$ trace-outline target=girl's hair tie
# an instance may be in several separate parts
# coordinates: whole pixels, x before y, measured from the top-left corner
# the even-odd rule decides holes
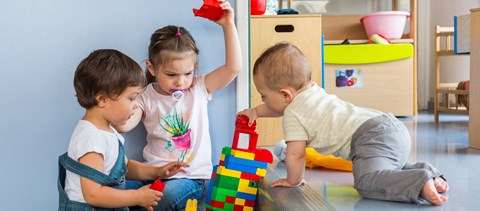
[[[180,37],[182,34],[179,32],[178,31],[175,35],[176,37]]]

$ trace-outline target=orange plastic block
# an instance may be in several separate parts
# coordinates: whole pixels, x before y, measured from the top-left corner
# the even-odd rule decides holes
[[[339,157],[336,157],[332,155],[326,155],[326,156],[319,153],[314,149],[312,148],[307,148],[306,151],[306,166],[310,168],[317,167],[322,167],[335,170],[346,171],[352,171],[352,162]]]

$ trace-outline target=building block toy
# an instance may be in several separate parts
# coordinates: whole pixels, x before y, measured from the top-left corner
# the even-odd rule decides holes
[[[261,177],[265,176],[268,163],[273,163],[273,155],[269,150],[256,148],[258,135],[255,131],[256,127],[256,122],[249,126],[247,116],[237,116],[234,135],[232,143],[232,147],[223,147],[219,165],[214,166],[207,194],[205,206],[207,210],[227,210],[242,211],[254,209],[259,184]],[[240,148],[237,143],[241,132],[250,135],[247,149]]]
[[[220,7],[221,2],[220,2],[216,0],[203,0],[203,4],[200,9],[193,9],[193,12],[195,16],[206,18],[210,20],[215,21],[219,20],[224,14],[224,10]]]
[[[376,44],[391,44],[391,41],[383,36],[379,34],[373,34],[369,39],[369,43]]]
[[[188,211],[197,211],[197,203],[198,205],[197,199],[188,199],[186,205],[185,209],[183,210]]]
[[[162,192],[164,190],[165,186],[165,185],[160,179],[156,179],[152,185],[151,184],[150,189],[152,189]]]
[[[319,153],[313,148],[307,148],[306,151],[306,166],[310,168],[318,167],[322,167],[335,170],[346,171],[352,171],[352,162],[339,157],[336,157],[332,155],[323,155]]]

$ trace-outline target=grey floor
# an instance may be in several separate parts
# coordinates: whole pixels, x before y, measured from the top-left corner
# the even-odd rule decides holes
[[[448,201],[440,206],[433,206],[426,203],[416,204],[390,202],[362,199],[353,188],[353,178],[351,173],[347,172],[332,171],[319,168],[307,169],[305,177],[308,183],[306,186],[297,189],[275,188],[260,194],[257,206],[258,210],[324,210],[411,210],[480,210],[480,150],[468,148],[468,116],[463,115],[441,114],[439,123],[435,124],[432,113],[420,112],[418,116],[412,117],[399,118],[409,129],[412,137],[413,145],[409,161],[426,161],[431,163],[443,172],[449,183],[450,189],[446,194]],[[263,186],[267,186],[274,180],[285,175],[284,163],[276,161],[269,167],[269,171],[263,182]],[[267,201],[277,201],[277,205],[273,205]]]

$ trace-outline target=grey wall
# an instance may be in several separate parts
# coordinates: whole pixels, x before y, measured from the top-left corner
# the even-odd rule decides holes
[[[171,1],[149,0],[136,1],[116,0],[91,1],[73,0],[1,0],[0,5],[0,96],[0,157],[0,180],[3,184],[0,193],[1,210],[57,210],[58,193],[56,188],[57,170],[57,157],[66,151],[73,128],[85,111],[76,102],[72,83],[74,71],[79,62],[92,51],[99,48],[112,48],[120,50],[133,58],[144,67],[149,36],[155,29],[170,24],[185,26],[195,37],[200,49],[200,72],[205,73],[224,63],[224,47],[221,27],[207,20],[193,16],[191,8],[200,8],[202,0],[177,0]],[[214,93],[209,112],[213,146],[213,161],[218,163],[221,147],[231,144],[235,114],[235,82],[221,91]],[[144,127],[138,127],[127,135],[126,149],[130,159],[140,159],[145,135]]]

